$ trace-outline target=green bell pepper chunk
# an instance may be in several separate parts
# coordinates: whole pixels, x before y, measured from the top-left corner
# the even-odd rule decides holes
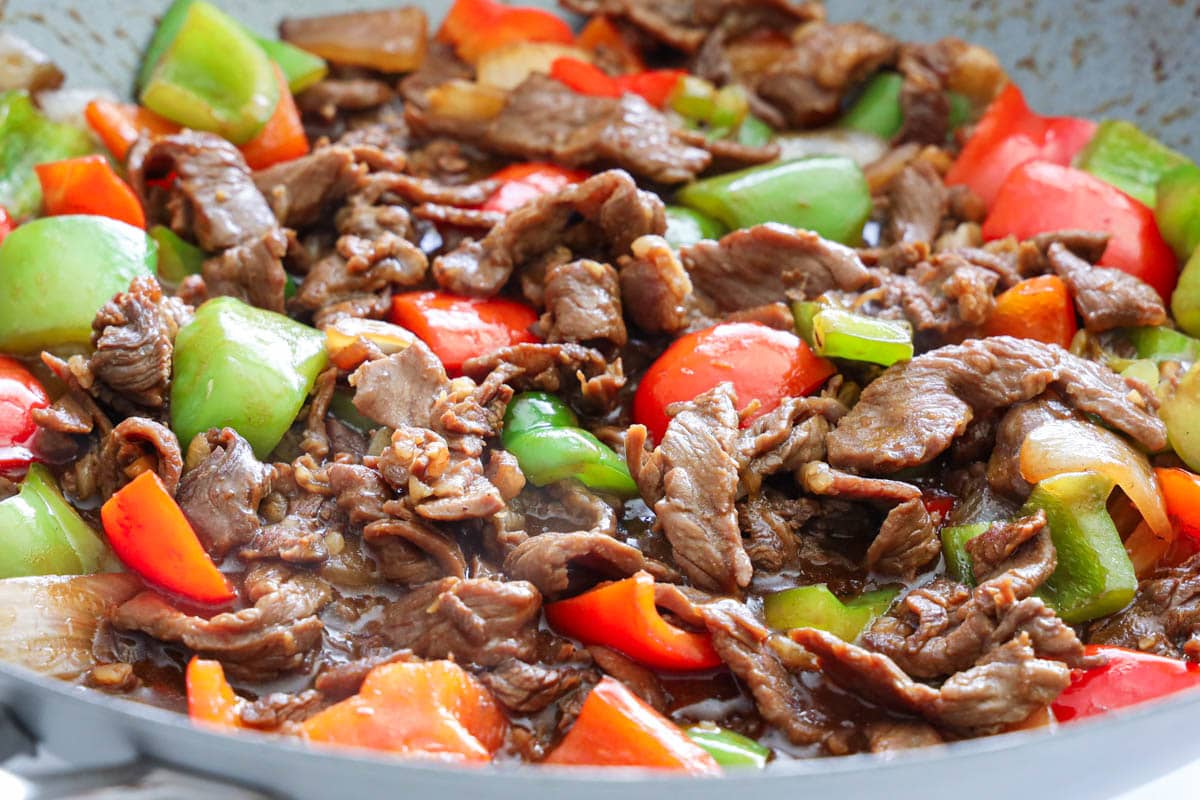
[[[338,386],[334,391],[329,408],[330,412],[343,423],[359,433],[364,435],[369,434],[380,426],[362,414],[353,404],[353,392]]]
[[[709,127],[709,139],[722,139],[737,131],[749,112],[749,100],[745,89],[737,84],[729,84],[715,92],[711,111],[706,121]]]
[[[0,544],[0,578],[46,575],[67,575],[88,574],[117,567],[105,542],[80,516],[62,496],[53,477],[43,465],[32,464],[18,494],[0,502],[0,531],[4,532]]]
[[[972,121],[974,114],[974,108],[969,98],[960,93],[947,90],[946,94],[949,104],[948,124],[951,132]]]
[[[843,156],[814,156],[769,164],[693,182],[679,191],[676,197],[677,202],[713,217],[732,229],[744,228],[768,222],[776,222],[813,231],[826,238],[848,244],[860,243],[863,226],[872,210],[868,186],[861,170],[851,159]]]
[[[125,291],[135,277],[154,274],[158,246],[143,231],[122,222],[95,215],[66,215],[38,219],[17,227],[0,245],[0,351],[12,353],[35,353],[44,349],[83,349],[90,345],[93,319],[100,308],[116,294]]]
[[[769,627],[781,630],[809,627],[827,631],[847,641],[854,641],[868,624],[888,610],[898,594],[898,589],[890,588],[867,592],[854,599],[844,602],[837,598],[823,583],[784,590],[767,596],[764,600],[764,616]]]
[[[793,303],[793,313],[798,334],[808,342],[816,354],[821,356],[873,363],[888,366],[902,360],[910,359],[914,352],[911,327],[905,322],[877,319],[807,301]]]
[[[1170,361],[1195,362],[1200,351],[1200,341],[1171,328],[1155,326],[1126,329],[1126,333],[1134,347],[1139,359],[1149,359],[1155,362]]]
[[[570,478],[576,479],[590,488],[624,497],[634,497],[639,493],[626,464],[618,455],[589,432],[579,427],[576,415],[558,398],[544,392],[526,392],[514,398],[506,411],[501,439],[503,446],[517,458],[522,471],[528,480],[539,487]]]
[[[763,768],[770,756],[770,750],[756,741],[733,731],[709,724],[688,726],[684,732],[693,741],[710,754],[721,767],[748,767]]]
[[[965,548],[966,543],[987,530],[991,523],[984,522],[964,525],[943,527],[940,534],[943,546],[943,552],[947,573],[956,580],[969,586],[974,586],[976,582],[973,573],[973,559]]]
[[[14,219],[21,219],[40,212],[42,198],[40,183],[33,169],[38,164],[82,156],[94,151],[93,141],[87,132],[71,125],[51,121],[35,108],[28,94],[23,91],[14,90],[0,93],[0,203]]]
[[[712,83],[695,75],[687,74],[680,79],[670,93],[667,103],[668,107],[688,120],[694,122],[702,122],[708,119],[712,112],[716,90]]]
[[[1149,206],[1154,206],[1156,201],[1156,186],[1167,172],[1190,162],[1185,156],[1167,147],[1129,122],[1122,120],[1108,120],[1101,123],[1090,141],[1076,158],[1077,166],[1114,186]]]
[[[237,22],[209,3],[198,0],[188,7],[178,30],[153,68],[141,94],[142,104],[164,117],[187,127],[216,133],[236,144],[244,144],[255,137],[274,113],[281,96],[271,60]]]
[[[1168,438],[1172,448],[1191,470],[1200,472],[1200,362],[1190,368],[1180,381],[1174,392],[1162,402],[1159,414],[1167,428]]]
[[[160,278],[165,281],[176,285],[189,275],[200,273],[206,256],[201,249],[184,240],[168,228],[161,225],[155,225],[147,233],[158,244],[158,254],[157,271]]]
[[[1133,378],[1145,384],[1153,391],[1157,391],[1160,377],[1159,365],[1152,359],[1138,359],[1131,362],[1118,373],[1123,377]]]
[[[747,114],[742,121],[737,131],[736,140],[739,144],[750,147],[762,147],[770,144],[776,132],[765,122],[752,114]]]
[[[193,321],[180,330],[175,343],[174,374],[171,389],[172,427],[184,447],[198,434],[213,428],[232,427],[248,441],[261,460],[273,450],[293,422],[327,360],[324,334],[285,316],[256,308],[232,297],[218,297],[201,305]]]
[[[887,71],[879,73],[869,81],[858,98],[838,121],[840,127],[857,130],[876,135],[884,139],[891,139],[901,129],[903,122],[903,114],[900,103],[900,97],[904,79],[899,73]]]
[[[695,244],[704,239],[718,239],[728,231],[719,221],[692,209],[680,206],[668,205],[666,209],[666,219],[667,225],[664,237],[670,245],[676,249]]]
[[[1164,174],[1158,183],[1156,191],[1155,216],[1158,227],[1165,240],[1170,244],[1180,260],[1187,260],[1200,246],[1200,168],[1192,162],[1173,169]]]
[[[1184,266],[1175,289],[1171,297],[1171,310],[1177,324],[1185,331],[1194,335],[1200,335],[1200,247],[1197,247]]]

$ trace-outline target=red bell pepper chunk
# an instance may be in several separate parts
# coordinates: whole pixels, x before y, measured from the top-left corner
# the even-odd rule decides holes
[[[34,169],[42,186],[44,211],[47,215],[84,214],[105,216],[145,229],[145,215],[135,192],[113,170],[107,159],[100,155],[90,155],[81,157],[36,165]]]
[[[107,538],[113,550],[125,565],[153,584],[197,602],[212,604],[228,602],[236,596],[233,589],[208,556],[183,512],[154,472],[146,471],[115,493],[101,508],[101,518]]]
[[[505,45],[525,41],[548,42],[571,44],[574,40],[573,32],[565,21],[549,12],[531,7],[510,7],[495,0],[455,0],[436,36],[437,40],[454,45],[458,55],[472,64],[484,53]]]
[[[1051,705],[1052,714],[1060,722],[1082,719],[1157,698],[1200,685],[1200,664],[1109,646],[1087,645],[1086,650],[1089,656],[1099,654],[1107,657],[1107,663],[1097,668],[1073,671],[1070,684]]]
[[[685,71],[666,69],[645,71],[617,77],[618,85],[625,91],[640,95],[651,105],[660,109],[665,106],[670,95],[681,78],[687,74]]]
[[[2,240],[18,226],[5,207],[0,206],[0,244]]]
[[[1069,165],[1075,156],[1091,139],[1098,125],[1090,120],[1070,117],[1042,117],[1029,109],[1019,88],[1010,82],[986,110],[945,178],[947,185],[965,184],[990,207],[1002,183],[1013,170],[1024,163],[1036,160],[1065,165]]]
[[[927,493],[922,496],[922,502],[927,512],[939,526],[945,523],[954,507],[956,499],[953,495],[938,493]]]
[[[452,376],[460,375],[465,361],[511,345],[541,341],[528,330],[537,320],[536,310],[522,303],[502,298],[469,298],[436,291],[403,293],[393,298],[391,321],[407,329],[422,339],[439,358]]]
[[[31,414],[35,409],[47,407],[51,401],[40,383],[20,362],[8,357],[0,356],[0,475],[16,477],[26,469],[32,461],[38,460],[36,442],[38,427]]]
[[[996,300],[995,310],[983,328],[985,336],[1010,336],[1033,339],[1049,344],[1056,344],[1065,349],[1069,347],[1077,329],[1076,313],[1069,289],[1063,279],[1053,275],[1044,275],[1022,281],[1003,292]]]
[[[631,577],[605,585],[573,598],[549,604],[545,607],[546,618],[554,629],[588,644],[601,645],[620,651],[635,661],[652,668],[675,671],[709,670],[723,663],[713,648],[709,634],[687,631],[668,623],[657,610],[653,577],[642,571]]]
[[[280,100],[274,113],[259,133],[251,140],[240,147],[248,166],[252,169],[261,169],[306,155],[309,151],[309,143],[296,105],[286,79],[279,67],[274,66],[280,91]]]
[[[556,58],[551,66],[550,75],[579,94],[606,97],[617,97],[626,92],[640,95],[657,108],[664,106],[672,90],[685,73],[680,70],[654,70],[613,77],[588,62],[568,57]]]
[[[639,72],[644,70],[644,62],[636,49],[608,17],[600,15],[591,18],[579,33],[576,42],[577,46],[597,56],[601,56],[620,65],[627,72]]]
[[[677,727],[634,694],[619,681],[606,676],[589,693],[574,724],[557,748],[543,762],[551,765],[642,767],[678,771],[699,775],[720,774],[720,768],[711,755],[690,739]]]
[[[1156,468],[1155,472],[1164,500],[1168,516],[1178,532],[1196,544],[1200,544],[1200,476],[1182,468]]]
[[[724,323],[680,337],[648,369],[638,387],[633,404],[633,419],[648,428],[655,441],[660,441],[670,421],[665,408],[673,403],[690,400],[724,382],[732,382],[743,410],[754,400],[761,403],[757,410],[743,418],[743,425],[774,409],[786,397],[807,395],[821,386],[837,370],[831,362],[815,355],[804,341],[791,333],[774,329],[758,323]]]
[[[180,126],[142,107],[132,104],[124,104],[102,99],[90,101],[85,110],[85,118],[89,125],[116,159],[123,162],[134,143],[143,135],[168,135],[179,132]]]
[[[242,699],[236,695],[226,679],[221,662],[193,657],[186,668],[186,688],[189,718],[196,722],[221,729],[230,730],[241,728],[240,710],[243,704]]]
[[[1018,167],[1004,182],[982,227],[984,239],[991,240],[1011,235],[1022,240],[1044,232],[1073,228],[1106,231],[1112,236],[1099,264],[1120,269],[1150,284],[1167,303],[1179,276],[1174,253],[1159,233],[1153,210],[1098,178],[1080,170],[1045,162],[1031,162]]]
[[[481,207],[484,210],[508,213],[541,195],[558,191],[567,186],[584,181],[590,174],[580,170],[574,170],[547,163],[532,162],[511,165],[500,170],[491,176],[491,180],[499,181],[501,185]]]

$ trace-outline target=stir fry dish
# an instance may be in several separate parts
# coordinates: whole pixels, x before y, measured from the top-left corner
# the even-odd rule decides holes
[[[4,36],[9,87],[0,97],[0,602],[0,658],[105,693],[186,713],[196,725],[444,762],[643,767],[706,775],[788,759],[898,750],[1066,724],[1200,685],[1200,166],[1127,121],[1045,116],[1028,105],[993,53],[955,38],[908,44],[861,23],[829,23],[820,3],[795,0],[562,0],[571,15],[483,0],[456,0],[440,22],[413,7],[284,20],[268,38],[204,0],[176,0],[162,16],[128,98],[60,87],[64,75],[30,44]]]

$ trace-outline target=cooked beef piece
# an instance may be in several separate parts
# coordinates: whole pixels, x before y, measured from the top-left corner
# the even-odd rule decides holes
[[[814,461],[803,465],[798,475],[801,486],[810,494],[853,500],[863,500],[894,504],[916,500],[921,497],[921,490],[914,485],[900,481],[854,475],[831,467],[824,462]]]
[[[866,729],[870,753],[884,753],[932,746],[944,743],[943,737],[928,723],[916,721],[882,721],[869,724]]]
[[[504,582],[485,579],[464,580],[451,577],[416,588],[384,608],[380,632],[392,647],[409,649],[422,658],[452,658],[462,662],[490,666],[512,657],[528,662],[536,652],[536,636],[542,597],[531,584],[521,581]]]
[[[479,230],[485,233],[503,221],[505,214],[499,212],[430,203],[426,202],[412,208],[412,217],[439,225]]]
[[[386,358],[365,362],[350,378],[350,384],[356,389],[353,402],[357,410],[371,420],[394,429],[403,427],[428,428],[432,426],[432,401],[449,388],[449,382],[442,364],[423,343],[415,342],[408,347]]]
[[[529,265],[557,246],[564,245],[578,256],[593,256],[609,264],[628,252],[633,240],[647,234],[660,234],[666,229],[663,205],[656,196],[640,190],[628,173],[611,169],[554,193],[543,195],[512,212],[480,241],[464,243],[455,250],[435,260],[433,266],[434,277],[443,288],[459,293],[486,296],[498,293],[517,269]]]
[[[1134,602],[1121,612],[1093,623],[1087,632],[1087,641],[1094,644],[1114,645],[1192,661],[1200,662],[1200,556],[1194,556],[1178,566],[1161,568],[1151,576],[1141,581]]]
[[[782,300],[791,294],[810,299],[832,289],[854,291],[865,285],[871,277],[852,249],[824,239],[814,233],[773,223],[767,223],[727,234],[719,242],[705,241],[682,248],[680,256],[696,291],[717,312],[739,311]]]
[[[642,666],[615,650],[601,646],[593,645],[588,647],[588,651],[597,667],[612,677],[616,678],[648,704],[661,712],[667,711],[668,696],[660,680],[653,671]]]
[[[653,507],[661,527],[671,545],[675,561],[696,587],[730,593],[749,584],[753,569],[742,543],[735,505],[738,485],[738,472],[735,452],[739,422],[735,395],[730,384],[722,384],[689,402],[673,404],[667,411],[673,416],[658,448],[647,454],[635,437],[626,440],[626,458],[645,502]]]
[[[879,316],[907,318],[917,332],[930,332],[940,340],[959,338],[976,330],[988,320],[994,309],[994,293],[999,277],[994,271],[974,264],[954,253],[938,253],[926,261],[922,261],[902,275],[875,273],[881,287],[870,295],[876,305],[863,310],[870,314],[873,308]]]
[[[625,313],[631,322],[647,334],[675,333],[684,329],[688,323],[688,301],[693,289],[691,281],[673,249],[661,236],[647,234],[631,243],[632,256],[621,256],[618,261],[621,298]]]
[[[396,536],[381,536],[368,543],[368,549],[378,567],[378,576],[389,582],[407,586],[418,586],[437,580],[445,576],[442,568],[427,556],[425,552],[403,539]]]
[[[867,567],[882,575],[910,580],[939,556],[941,552],[941,542],[937,529],[921,498],[917,497],[903,502],[889,512],[877,536],[868,549],[866,557]]]
[[[115,426],[104,438],[100,448],[98,476],[101,496],[106,499],[145,469],[147,460],[153,465],[149,467],[158,475],[169,493],[175,494],[183,469],[183,460],[177,438],[171,430],[159,422],[141,417],[127,417]]]
[[[505,504],[498,491],[487,479],[477,454],[464,453],[456,440],[449,442],[440,434],[429,429],[400,426],[393,433],[390,446],[386,447],[377,460],[377,468],[394,488],[407,494],[408,501],[417,514],[428,519],[443,521],[486,518],[502,510]]]
[[[974,734],[991,733],[1023,720],[1035,711],[1051,703],[1070,682],[1070,670],[1061,662],[1037,658],[1025,632],[990,652],[976,665],[952,676],[938,689],[913,681],[889,658],[854,645],[826,632],[811,628],[791,630],[790,637],[818,657],[822,672],[840,686],[896,711],[918,715],[937,725]]]
[[[528,538],[509,553],[504,562],[505,573],[519,580],[526,580],[536,586],[543,595],[553,598],[567,591],[572,583],[572,573],[577,570],[608,578],[626,578],[643,568],[645,561],[640,550],[608,535],[593,531],[579,531],[566,533],[549,532]]]
[[[1067,283],[1087,330],[1096,333],[1121,327],[1163,325],[1168,319],[1162,299],[1153,288],[1141,280],[1121,270],[1092,265],[1074,254],[1061,242],[1054,242],[1047,248],[1047,259],[1052,270]]]
[[[520,714],[532,714],[542,711],[557,700],[580,686],[584,673],[578,668],[530,664],[515,658],[507,658],[492,668],[479,673],[478,678],[492,693],[496,700],[508,710]]]
[[[996,572],[1004,562],[1008,560],[1016,549],[1043,530],[1047,523],[1045,512],[1040,509],[1033,514],[1011,521],[994,522],[982,533],[968,541],[965,546],[966,551],[973,559],[973,574],[976,580],[982,580],[987,576]]]
[[[744,545],[755,571],[778,572],[796,562],[799,552],[798,532],[805,523],[820,511],[818,504],[810,499],[791,499],[772,489],[767,489],[739,502],[737,506],[739,525],[745,540]]]
[[[617,271],[612,266],[585,259],[555,266],[548,270],[545,277],[545,313],[539,322],[547,342],[571,342],[582,343],[604,341],[620,347],[628,341],[623,317]]]
[[[780,144],[773,142],[759,146],[741,144],[731,139],[711,139],[702,131],[681,130],[676,132],[677,137],[688,144],[708,150],[712,157],[709,170],[718,173],[729,172],[774,161],[779,158],[781,151]]]
[[[736,445],[736,455],[742,489],[747,492],[756,492],[766,477],[784,471],[798,472],[806,463],[825,457],[825,438],[834,422],[846,413],[846,408],[833,397],[785,398],[777,408],[760,417],[739,433]]]
[[[400,173],[389,173],[378,176],[377,183],[379,187],[411,204],[430,203],[438,205],[466,208],[482,205],[493,195],[500,185],[500,181],[488,179],[466,184],[445,184],[432,178],[416,176]]]
[[[567,391],[579,385],[585,405],[604,410],[610,409],[626,381],[619,359],[610,363],[596,350],[573,344],[542,344],[526,343],[503,348],[487,355],[469,359],[463,366],[463,373],[477,380],[506,369],[506,382],[517,391],[536,390],[551,392]]]
[[[384,664],[411,661],[416,658],[407,650],[397,650],[358,658],[349,662],[335,664],[321,669],[314,679],[314,688],[331,701],[335,701],[357,694],[368,673],[376,667]]]
[[[296,103],[302,114],[317,116],[327,121],[331,121],[341,112],[363,111],[376,108],[386,103],[394,97],[394,92],[386,82],[377,79],[356,77],[354,78],[325,78],[302,92],[296,96]]]
[[[325,473],[332,493],[339,507],[352,525],[360,527],[370,522],[388,518],[388,514],[384,509],[384,504],[393,496],[390,489],[378,470],[355,464],[334,463],[329,465]]]
[[[341,146],[320,147],[310,154],[257,171],[254,175],[255,184],[267,200],[280,224],[293,229],[311,224],[319,220],[323,211],[346,197],[358,187],[366,172],[365,167],[357,163],[351,150]]]
[[[928,161],[918,160],[906,166],[888,188],[888,215],[885,237],[888,242],[932,242],[939,233],[942,219],[947,214],[949,199],[948,191],[941,177]]]
[[[238,710],[238,717],[241,724],[252,729],[264,731],[275,731],[288,725],[302,722],[319,711],[328,704],[321,692],[312,689],[293,694],[278,692],[272,693],[241,705]]]
[[[167,136],[142,140],[129,152],[129,177],[152,220],[168,224],[177,234],[194,239],[203,250],[214,255],[205,262],[203,274],[210,295],[229,294],[271,311],[284,311],[283,292],[286,278],[281,261],[287,242],[267,201],[259,191],[239,149],[215,134],[187,130]],[[165,192],[152,186],[149,181],[175,174],[176,178],[171,189]]]
[[[997,428],[995,443],[988,461],[987,470],[987,482],[994,491],[1021,502],[1028,497],[1032,487],[1022,476],[1020,470],[1020,450],[1027,436],[1040,426],[1051,421],[1078,418],[1078,413],[1060,401],[1055,393],[1049,393],[1035,400],[1015,405],[1005,413]]]
[[[124,630],[139,630],[163,641],[180,643],[203,656],[220,660],[231,678],[262,682],[301,667],[309,653],[321,645],[323,626],[316,614],[333,599],[330,587],[310,572],[296,571],[277,565],[255,566],[247,573],[244,584],[245,598],[252,606],[236,612],[224,612],[207,619],[180,611],[154,592],[143,592],[116,609],[113,618],[114,627]]]
[[[434,563],[443,575],[454,577],[465,577],[467,569],[466,561],[457,542],[446,533],[412,514],[403,504],[394,502],[384,506],[394,517],[369,523],[364,527],[363,534],[365,541],[377,546],[381,539],[392,538],[404,542]]]
[[[843,418],[827,439],[829,462],[837,467],[876,473],[894,471],[923,464],[940,455],[964,430],[975,415],[1035,398],[1053,385],[1074,408],[1097,416],[1153,451],[1166,445],[1165,427],[1130,386],[1106,367],[1083,360],[1055,346],[1013,337],[991,337],[941,348],[891,367],[866,387],[857,405]]]
[[[904,77],[900,98],[903,122],[893,141],[899,143],[914,142],[927,145],[943,145],[950,131],[950,104],[945,89],[948,66],[938,43],[929,45],[902,45],[899,50],[898,69]]]
[[[467,140],[490,152],[513,158],[534,161],[550,161],[573,167],[601,168],[612,165],[658,183],[683,183],[699,175],[712,161],[709,152],[686,143],[671,130],[667,118],[638,95],[627,93],[618,98],[582,95],[546,75],[534,73],[509,94],[501,113],[475,130],[466,129],[461,119],[438,117],[412,104],[407,108],[407,118],[412,128],[425,134],[442,134]]]
[[[201,461],[183,475],[177,495],[178,503],[210,555],[219,560],[234,548],[247,544],[261,523],[258,513],[259,506],[270,489],[270,470],[256,459],[249,444],[232,428],[211,431],[195,441],[208,451]],[[190,456],[197,445],[188,447]]]
[[[1029,240],[1042,255],[1047,255],[1050,247],[1055,243],[1063,245],[1067,250],[1090,264],[1095,264],[1103,256],[1111,236],[1108,232],[1078,229],[1066,229],[1038,234]]]

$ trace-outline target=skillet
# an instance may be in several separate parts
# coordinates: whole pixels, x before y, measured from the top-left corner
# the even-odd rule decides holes
[[[681,790],[692,800],[883,797],[889,800],[1042,796],[1058,791],[1079,799],[1112,796],[1200,756],[1200,689],[1057,730],[1006,734],[886,757],[866,755],[775,763],[762,772],[704,780],[664,777],[631,770],[563,771],[524,765],[463,770],[363,754],[305,748],[287,740],[248,733],[233,737],[196,729],[182,716],[33,675],[20,667],[0,665],[0,759],[28,750],[34,741],[73,765],[73,774],[35,782],[0,774],[0,795],[44,798],[68,796],[81,788],[127,781],[151,764],[212,776],[276,796],[321,799],[383,795],[446,799],[484,796],[500,800],[569,794],[580,800],[616,796],[636,800]],[[835,0],[829,15],[838,20],[863,19],[903,38],[923,41],[952,33],[994,49],[1036,109],[1045,113],[1127,118],[1152,131],[1169,144],[1195,156],[1200,148],[1200,62],[1195,57],[1200,1],[1178,0],[1139,3],[1113,0],[965,0],[913,2],[902,0]],[[162,3],[133,0],[0,0],[1,23],[51,55],[76,86],[102,85],[124,95]],[[376,0],[259,0],[250,7],[225,1],[249,26],[269,31],[283,14],[301,15],[401,3]],[[444,0],[406,0],[425,7],[436,22],[447,4]],[[532,5],[553,6],[552,0],[524,0]]]

